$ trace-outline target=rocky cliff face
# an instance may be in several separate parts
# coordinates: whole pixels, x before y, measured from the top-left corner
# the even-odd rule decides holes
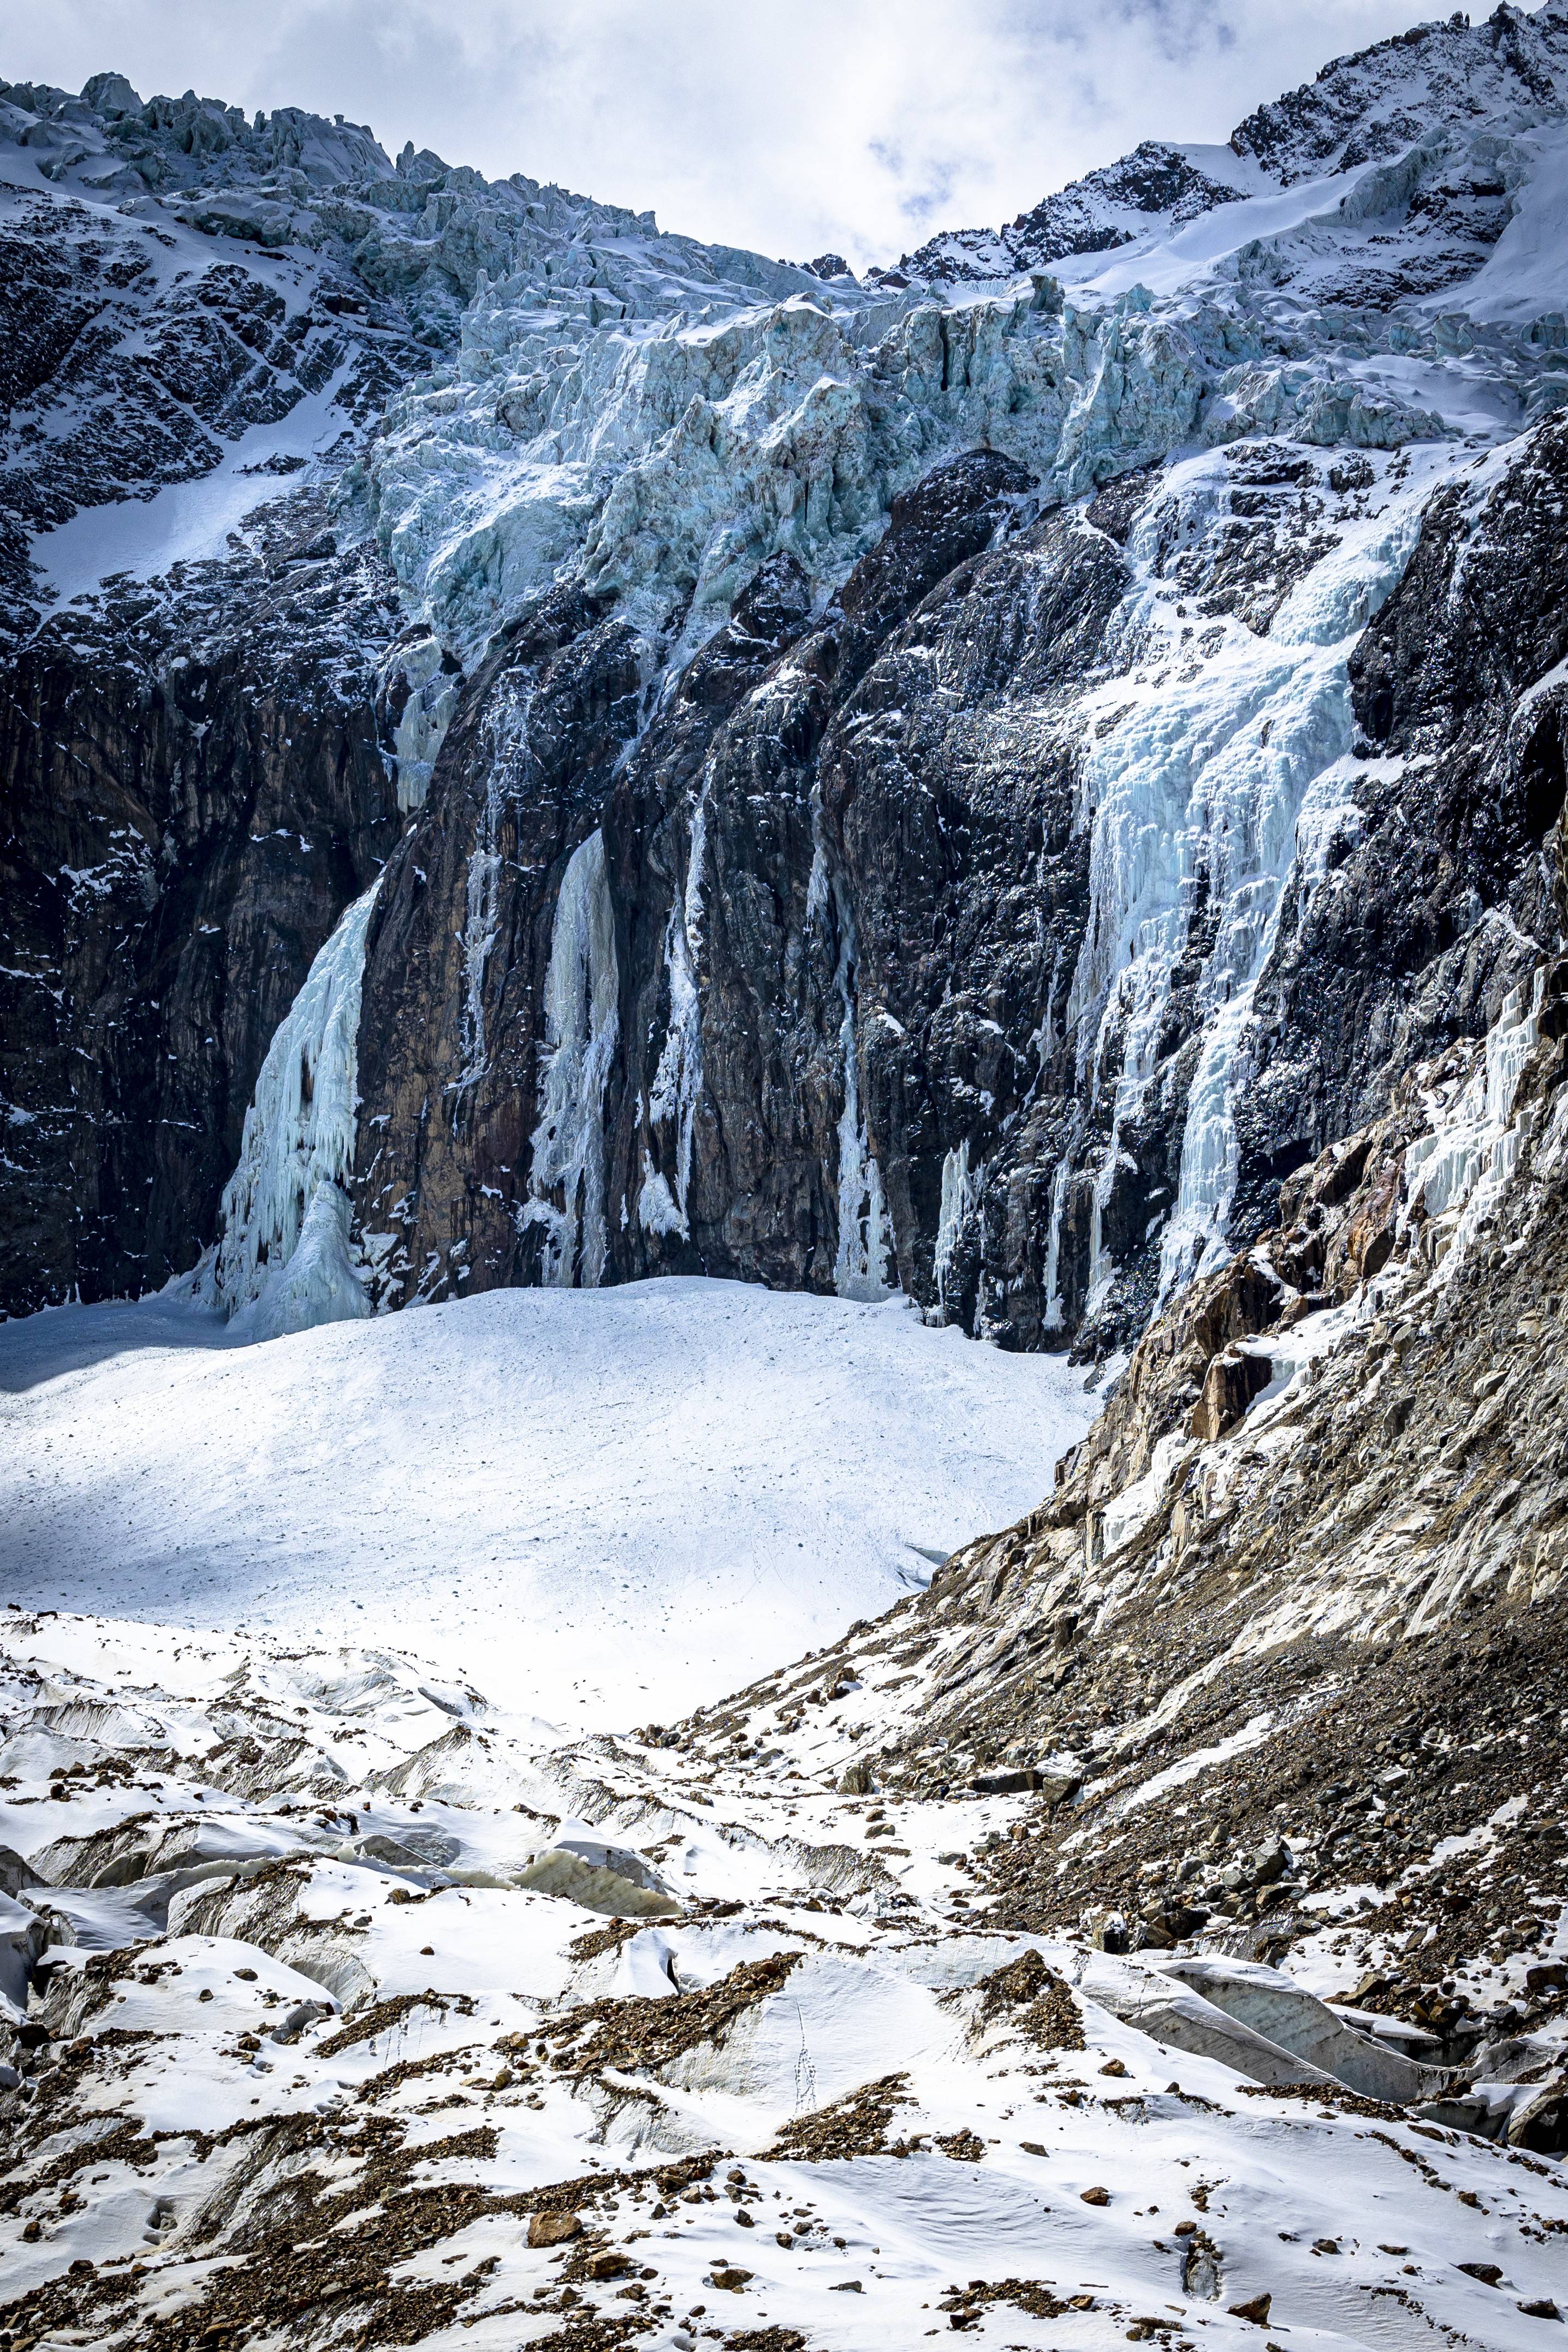
[[[11,1312],[68,1297],[136,1294],[189,1267],[238,1152],[243,1118],[268,1044],[346,900],[363,889],[396,838],[399,815],[374,714],[376,659],[399,625],[377,565],[339,563],[312,543],[306,506],[285,507],[249,560],[199,567],[179,594],[154,600],[125,583],[67,635],[46,630],[14,659],[0,715],[0,870],[6,962],[3,1062],[7,1123],[0,1296]]]
[[[0,1653],[0,2110],[13,2132],[5,2342],[59,2336],[153,2352],[316,2329],[373,2343],[540,2318],[554,2346],[837,2343],[850,2292],[900,2343],[951,2327],[1094,2344],[1283,2337],[1524,2344],[1559,2311],[1568,2082],[1563,1273],[1568,1239],[1568,622],[1560,557],[1568,472],[1568,13],[1554,1],[1385,42],[1247,120],[1225,151],[1145,148],[1002,231],[946,238],[867,283],[719,250],[521,179],[501,187],[300,115],[250,124],[214,102],[12,89],[0,125],[17,251],[5,781],[5,1307],[185,1279],[251,1338],[511,1284],[595,1285],[680,1269],[879,1298],[1017,1348],[1075,1346],[1104,1410],[1036,1509],[944,1561],[927,1591],[682,1724],[570,1742],[396,1656],[8,1612]],[[145,312],[154,362],[138,373],[123,336]],[[108,500],[130,447],[144,498]]]
[[[856,283],[690,242],[519,177],[500,186],[302,117],[250,125],[206,103],[13,91],[14,178],[37,329],[16,446],[117,365],[115,336],[144,300],[169,320],[153,384],[202,363],[213,443],[149,460],[150,513],[192,474],[244,514],[232,451],[289,425],[307,454],[292,546],[325,566],[319,593],[381,600],[356,671],[320,666],[333,727],[271,831],[321,832],[318,761],[334,768],[335,879],[277,928],[271,982],[224,1067],[186,1107],[212,1163],[170,1211],[79,1265],[52,1238],[19,1251],[14,1301],[163,1275],[218,1237],[205,1294],[247,1307],[306,1231],[318,1179],[336,1187],[311,1232],[339,1236],[289,1312],[357,1311],[518,1281],[592,1283],[679,1267],[873,1297],[900,1288],[928,1314],[1013,1346],[1130,1344],[1159,1305],[1271,1223],[1280,1178],[1384,1108],[1415,1063],[1487,1024],[1555,934],[1540,852],[1562,801],[1561,748],[1526,709],[1565,650],[1552,533],[1562,466],[1557,210],[1568,22],[1552,7],[1382,45],[1243,124],[1225,151],[1142,150],[1006,232]],[[56,609],[26,650],[117,642],[101,581],[128,526],[83,536],[104,486],[83,458],[59,493],[78,512],[29,544],[27,592]],[[268,1078],[239,1150],[235,1121],[271,1036],[317,1067],[310,1013],[279,1026],[328,929],[382,876],[354,924],[355,1050],[321,1099]],[[21,765],[21,866],[47,894],[64,871],[40,772]],[[10,1084],[25,1139],[62,1112],[29,1032]],[[74,982],[50,1034],[79,1060],[90,1013]],[[47,340],[48,320],[94,301],[92,331]],[[376,390],[422,367],[357,443]],[[110,1171],[103,1222],[117,1230],[128,1188]],[[26,968],[56,971],[63,950],[42,932]],[[165,694],[166,649],[146,660],[142,692]],[[227,774],[230,815],[253,788],[243,759]],[[52,310],[41,256],[69,255]],[[186,1025],[219,1035],[209,987]]]
[[[803,272],[709,250],[522,176],[495,186],[426,152],[389,161],[366,131],[285,109],[252,122],[214,100],[139,99],[121,76],[98,75],[79,98],[30,84],[0,87],[0,238],[5,349],[0,370],[6,489],[0,509],[0,635],[7,667],[0,721],[4,877],[4,1309],[140,1290],[188,1269],[210,1238],[267,1050],[339,918],[373,881],[426,783],[459,660],[400,609],[395,575],[377,543],[343,511],[342,478],[390,395],[429,372],[480,283],[521,267],[555,284],[564,309],[602,316],[605,268],[633,245],[636,300],[650,308],[751,275],[774,293],[816,282]]]
[[[1329,1149],[1283,1187],[1279,1223],[1152,1324],[1089,1436],[1058,1465],[1056,1491],[1019,1525],[955,1554],[923,1596],[688,1726],[681,1738],[764,1753],[788,1733],[774,1768],[804,1758],[915,1806],[973,1789],[1016,1797],[1019,1817],[973,1865],[955,1901],[1016,1932],[1087,1927],[1106,1950],[1233,1952],[1295,1967],[1327,1948],[1371,2014],[1400,2021],[1456,2057],[1476,2047],[1496,1990],[1511,1981],[1539,2021],[1561,2013],[1563,1972],[1555,1954],[1568,1855],[1561,1813],[1563,1603],[1568,1503],[1562,1444],[1562,1276],[1568,1216],[1568,970],[1551,956],[1509,998],[1485,1040],[1459,1042],[1405,1077],[1382,1118]],[[1441,2119],[1498,2137],[1498,2109],[1454,2097]],[[1562,2115],[1561,2073],[1542,2075]]]
[[[1566,642],[1551,529],[1564,435],[1548,424],[1484,478],[1425,503],[1394,463],[1303,494],[1316,469],[1273,442],[1028,521],[1028,478],[998,455],[934,470],[815,625],[797,567],[763,572],[766,621],[743,599],[734,620],[647,710],[656,650],[620,621],[603,621],[542,662],[530,633],[474,689],[373,936],[369,986],[423,1007],[418,1084],[395,1102],[381,1074],[395,1015],[370,1013],[358,1182],[362,1226],[409,1236],[382,1265],[412,1288],[531,1278],[615,1278],[674,1265],[796,1285],[903,1288],[929,1311],[1025,1346],[1079,1330],[1135,1335],[1155,1298],[1226,1234],[1237,1242],[1271,1219],[1280,1177],[1374,1110],[1412,1062],[1484,1024],[1555,929],[1541,848],[1562,803],[1554,701],[1531,696]],[[594,815],[604,1003],[595,1031],[582,952],[565,1057],[544,1012],[559,881]],[[440,979],[416,978],[403,909],[426,892]],[[524,1148],[545,1098],[580,1129],[568,1160]],[[480,1164],[464,1138],[474,1087],[510,1122]],[[547,846],[486,847],[500,808],[552,828]],[[559,710],[590,679],[611,739]],[[464,1077],[479,1035],[506,1040],[502,1063]],[[1363,635],[1353,621],[1394,579],[1392,598]],[[529,961],[507,945],[514,919],[531,929]],[[562,778],[562,746],[590,763]]]

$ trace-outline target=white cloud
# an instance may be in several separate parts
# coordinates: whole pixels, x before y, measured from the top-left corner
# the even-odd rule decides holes
[[[1145,137],[1221,140],[1253,106],[1309,78],[1329,58],[1405,26],[1412,0],[1238,0],[1215,7],[1197,0],[50,0],[7,27],[0,71],[75,89],[94,70],[120,69],[144,93],[189,88],[251,109],[292,103],[368,121],[393,152],[407,138],[496,177],[516,170],[657,214],[664,226],[800,259],[834,247],[858,262],[889,258],[940,226],[994,225]]]

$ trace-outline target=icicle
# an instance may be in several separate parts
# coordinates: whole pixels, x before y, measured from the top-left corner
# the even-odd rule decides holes
[[[1062,1328],[1065,1317],[1060,1284],[1060,1236],[1070,1171],[1069,1160],[1065,1157],[1058,1165],[1053,1181],[1045,1281],[1046,1301],[1042,1326],[1048,1330]]]
[[[596,830],[572,854],[558,895],[544,993],[544,1055],[540,1081],[540,1118],[531,1138],[531,1196],[521,1213],[524,1224],[544,1226],[541,1279],[547,1287],[599,1286],[607,1258],[603,1099],[618,1035],[618,974],[603,833]]]
[[[1442,1280],[1452,1280],[1479,1231],[1490,1222],[1505,1189],[1515,1174],[1531,1123],[1528,1110],[1514,1118],[1514,1101],[1524,1064],[1540,1037],[1539,1016],[1544,1001],[1545,964],[1536,969],[1528,1012],[1522,987],[1510,991],[1486,1039],[1483,1055],[1456,1102],[1434,1115],[1432,1134],[1412,1141],[1405,1153],[1405,1178],[1407,1198],[1419,1196],[1427,1220],[1454,1219],[1451,1244],[1442,1261]]]
[[[348,909],[315,959],[304,983],[271,1041],[245,1119],[239,1161],[222,1196],[217,1242],[198,1285],[201,1297],[263,1338],[372,1313],[350,1253],[350,1204],[344,1187],[353,1170],[357,1117],[357,1043],[366,936],[379,882]]]

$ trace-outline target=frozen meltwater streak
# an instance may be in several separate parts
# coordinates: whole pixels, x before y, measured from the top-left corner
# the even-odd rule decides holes
[[[948,1288],[955,1250],[980,1195],[982,1171],[972,1175],[969,1163],[970,1143],[967,1138],[945,1155],[942,1167],[939,1220],[934,1249],[933,1268],[940,1314],[945,1318],[948,1307]]]
[[[842,942],[836,980],[843,1008],[840,1030],[845,1105],[838,1123],[837,1237],[834,1287],[840,1297],[875,1302],[889,1296],[894,1286],[889,1265],[890,1230],[879,1164],[871,1151],[860,1108],[854,987],[854,930],[847,904],[838,904]]]
[[[1046,1303],[1043,1317],[1043,1328],[1049,1330],[1061,1328],[1065,1319],[1060,1281],[1060,1249],[1061,1229],[1071,1169],[1070,1160],[1064,1157],[1056,1169],[1052,1185],[1045,1283]]]
[[[647,1101],[650,1127],[675,1127],[674,1187],[645,1152],[644,1181],[639,1192],[638,1216],[643,1229],[657,1235],[689,1236],[688,1206],[697,1108],[702,1084],[702,1045],[700,972],[703,937],[702,880],[707,844],[707,808],[710,777],[706,772],[693,809],[686,878],[683,889],[675,895],[667,926],[664,950],[669,1003],[668,1027]]]
[[[1418,531],[1422,490],[1407,491],[1373,521],[1355,525],[1290,593],[1265,638],[1231,623],[1219,647],[1192,676],[1160,678],[1089,750],[1085,781],[1093,812],[1090,859],[1091,914],[1069,1001],[1069,1022],[1078,1025],[1079,1066],[1095,1093],[1103,1070],[1115,1070],[1111,1139],[1099,1172],[1091,1229],[1090,1307],[1108,1277],[1098,1216],[1122,1150],[1121,1139],[1166,1051],[1161,1036],[1177,965],[1202,952],[1197,994],[1201,1038],[1187,1098],[1177,1199],[1162,1238],[1161,1294],[1223,1258],[1237,1173],[1236,1104],[1245,1079],[1253,995],[1275,940],[1288,886],[1306,892],[1315,881],[1298,854],[1304,814],[1319,836],[1354,794],[1348,656],[1360,633],[1396,584]],[[1178,489],[1201,498],[1215,460],[1201,458],[1177,472]],[[1134,557],[1150,565],[1154,551],[1134,541]]]
[[[403,711],[393,733],[397,805],[405,814],[421,806],[426,799],[436,759],[456,709],[462,681],[461,673],[452,669],[439,639],[430,635],[399,650],[388,667],[399,671],[408,690]]]
[[[502,813],[506,800],[519,796],[530,762],[529,725],[531,683],[512,679],[498,696],[484,723],[489,765],[485,802],[479,813],[467,874],[463,947],[462,1066],[454,1092],[454,1126],[460,1116],[466,1095],[483,1078],[488,1066],[483,992],[486,972],[498,931],[502,860],[500,845]]]
[[[268,1050],[244,1124],[239,1161],[222,1196],[218,1239],[197,1284],[200,1295],[261,1339],[372,1313],[370,1303],[353,1268],[350,1247],[351,1205],[345,1186],[353,1164],[357,1112],[357,1040],[367,933],[379,881],[347,910],[318,955]]]
[[[540,1277],[547,1287],[597,1287],[602,1281],[607,1255],[604,1122],[604,1098],[618,1034],[618,972],[603,833],[597,829],[574,851],[565,869],[557,901],[544,993],[544,1052],[540,1086],[540,1117],[531,1138],[531,1190],[522,1222],[544,1228]]]
[[[1434,1112],[1434,1132],[1412,1142],[1405,1154],[1405,1176],[1408,1199],[1419,1196],[1426,1218],[1452,1227],[1451,1243],[1441,1261],[1443,1280],[1453,1279],[1481,1226],[1489,1223],[1516,1170],[1531,1127],[1528,1111],[1515,1119],[1514,1102],[1525,1062],[1540,1038],[1539,1016],[1543,1003],[1546,966],[1538,967],[1528,994],[1523,987],[1510,990],[1486,1038],[1484,1053],[1468,1084],[1448,1108]]]

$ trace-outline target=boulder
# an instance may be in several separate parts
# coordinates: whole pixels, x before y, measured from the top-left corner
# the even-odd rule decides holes
[[[533,2249],[554,2247],[579,2236],[583,2227],[579,2213],[570,2210],[545,2210],[533,2213],[530,2218],[527,2234],[527,2244]]]

